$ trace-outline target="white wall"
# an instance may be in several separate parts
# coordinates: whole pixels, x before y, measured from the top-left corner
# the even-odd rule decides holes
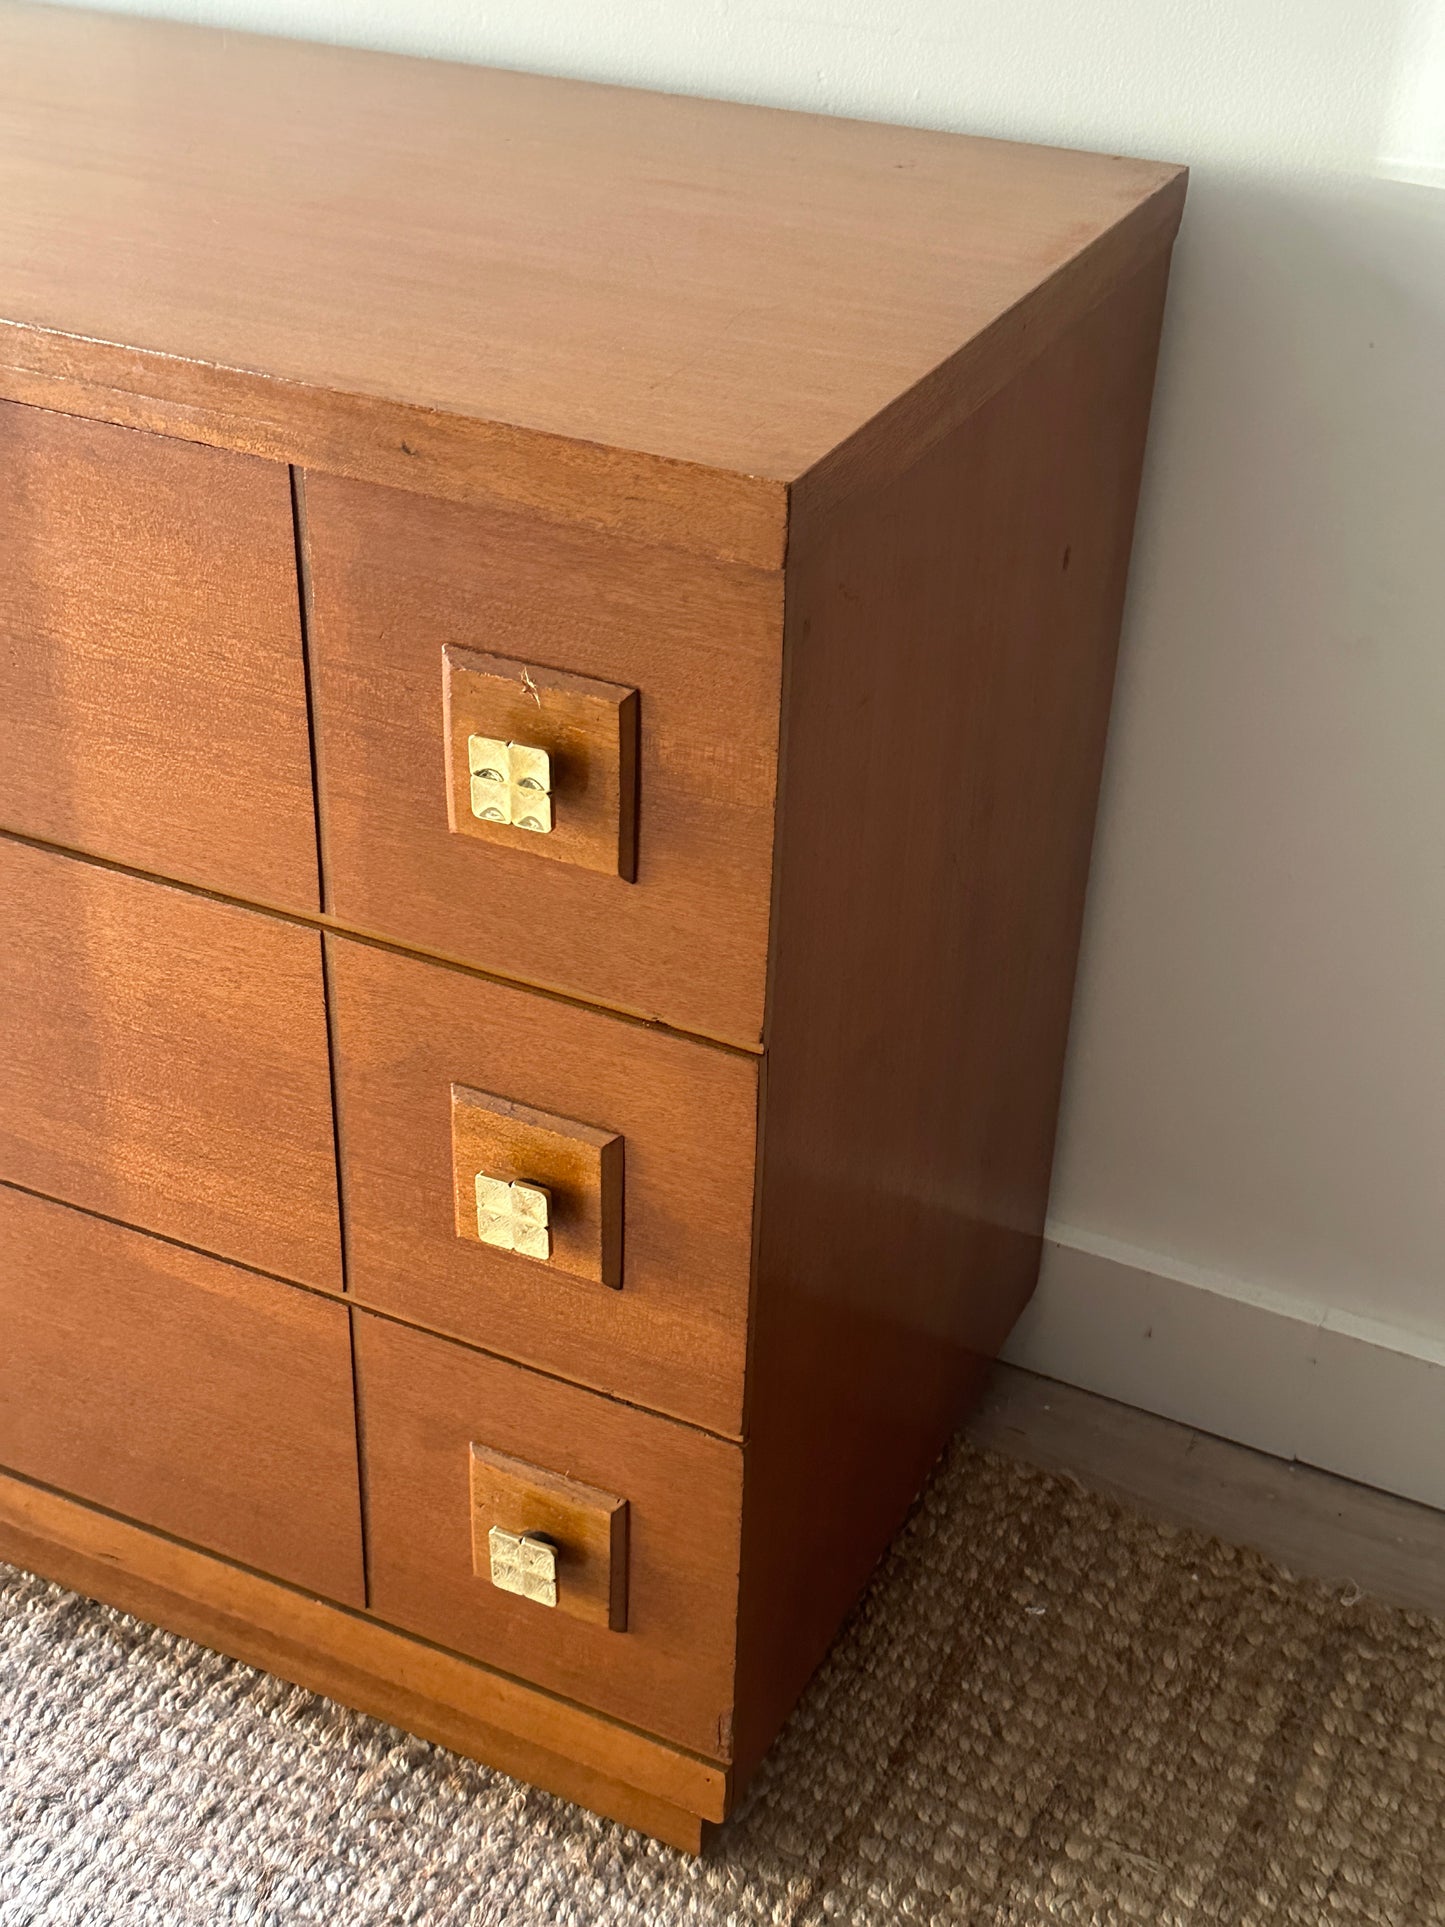
[[[142,0],[141,11],[653,86],[1188,161],[1195,174],[1176,266],[1076,1015],[1045,1287],[1017,1350],[1035,1363],[1203,1423],[1445,1500],[1440,1362],[1445,1349],[1445,0],[531,0]],[[1321,1372],[1321,1325],[1357,1346],[1353,1363]],[[1295,1412],[1288,1384],[1304,1372],[1314,1387]],[[1417,1389],[1402,1405],[1397,1365]]]

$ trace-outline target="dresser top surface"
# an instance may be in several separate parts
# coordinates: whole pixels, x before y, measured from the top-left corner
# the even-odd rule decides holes
[[[26,4],[0,4],[0,323],[0,361],[25,365],[20,336],[46,331],[345,395],[375,398],[783,482],[794,480],[919,380],[1125,222],[1154,243],[1177,217],[1183,175],[1174,167]]]

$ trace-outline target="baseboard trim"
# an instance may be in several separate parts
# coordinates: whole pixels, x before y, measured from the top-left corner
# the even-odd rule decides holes
[[[1445,1508],[1445,1346],[1426,1337],[1171,1264],[1159,1256],[1058,1225],[1049,1226],[1039,1287],[1003,1354],[1010,1363],[1264,1451],[1317,1467],[1438,1508]]]

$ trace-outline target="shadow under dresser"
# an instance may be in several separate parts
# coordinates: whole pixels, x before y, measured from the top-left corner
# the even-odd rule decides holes
[[[1178,168],[8,3],[0,13],[0,714],[0,1555],[690,1848],[734,1805],[960,1418],[1035,1280],[1121,610],[1169,258],[1185,187]]]

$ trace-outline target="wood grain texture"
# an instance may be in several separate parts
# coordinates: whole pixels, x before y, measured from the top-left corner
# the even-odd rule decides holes
[[[470,1484],[473,1572],[486,1582],[491,1578],[490,1532],[495,1526],[514,1534],[530,1534],[548,1539],[556,1549],[556,1604],[539,1609],[563,1612],[619,1633],[627,1629],[627,1560],[629,1507],[627,1500],[473,1443],[470,1452]]]
[[[319,906],[309,742],[289,484],[284,467],[10,404],[0,404],[0,706],[6,736],[0,760],[0,827],[241,896],[314,912]]]
[[[331,1288],[340,1284],[340,1239],[319,936],[316,931],[0,837],[0,1178],[280,1275]]]
[[[752,1059],[338,937],[328,936],[350,1290],[362,1300],[495,1351],[724,1433],[740,1431],[748,1308],[758,1067]],[[625,1247],[622,1289],[615,1291],[456,1236],[451,1107],[454,1081],[540,1110],[574,1115],[625,1138]]]
[[[782,646],[782,578],[691,559],[518,517],[468,510],[395,491],[308,476],[305,507],[327,908],[353,927],[755,1049],[763,1013]],[[636,882],[543,859],[526,842],[502,849],[448,829],[441,663],[445,644],[463,644],[543,669],[586,676],[640,690],[640,790]]]
[[[745,1539],[740,1623],[738,1768],[744,1775],[772,1737],[962,1413],[1036,1278],[1093,824],[1167,266],[1163,253],[906,473],[801,528],[789,568],[789,667],[753,1348],[749,1382]],[[904,812],[878,807],[879,787],[847,779],[863,768],[912,771]]]
[[[968,342],[977,342],[970,379],[977,396],[999,387],[1061,322],[1049,285],[1087,274],[1099,250],[1118,274],[1178,219],[1180,171],[1154,164],[12,4],[0,14],[0,165],[11,185],[0,208],[8,393],[123,413],[123,419],[441,494],[465,492],[775,567],[781,559],[785,484],[802,475]]]
[[[347,1310],[341,1305],[0,1185],[0,1463],[323,1595],[358,1606],[365,1601],[358,1474]]]
[[[536,1260],[556,1272],[614,1289],[622,1287],[625,1201],[625,1141],[618,1135],[458,1084],[451,1091],[451,1126],[456,1234],[463,1239],[480,1244],[476,1179],[479,1173],[504,1182],[539,1186],[549,1194],[550,1256]]]
[[[292,922],[0,838],[0,1177],[336,1295],[342,1286],[335,1164],[341,1150],[351,1307],[178,1255],[118,1266],[116,1325],[81,1354],[74,1418],[36,1397],[103,1310],[105,1277],[64,1264],[66,1237],[23,1272],[13,1436],[43,1477],[192,1516],[203,1472],[184,1461],[169,1495],[142,1467],[177,1455],[224,1392],[271,1400],[256,1451],[319,1408],[305,1368],[349,1314],[359,1374],[373,1604],[391,1628],[340,1611],[0,1478],[0,1537],[153,1605],[303,1678],[690,1844],[730,1791],[722,1762],[755,1765],[898,1522],[1033,1282],[1164,276],[1185,182],[1174,168],[0,2],[0,399],[0,439],[0,694],[18,746],[0,772],[0,828],[309,918]],[[477,1466],[506,1459],[610,1496],[608,1557],[626,1504],[632,1585],[627,1630],[545,1609],[494,1588],[476,1570]],[[586,1172],[500,1171],[554,1186],[561,1234],[587,1219],[589,1278],[466,1236],[482,1141],[452,1137],[454,1091],[489,1093],[516,1120],[579,1120],[620,1213],[567,1217]],[[556,841],[476,826],[457,805],[467,732],[526,741],[556,690]],[[218,1544],[270,1529],[296,1560],[307,1516],[263,1519],[235,1474],[249,1448],[228,1405],[217,1420]],[[506,715],[474,717],[442,682],[446,658],[503,666]],[[607,685],[617,780],[586,763],[584,685]],[[306,1324],[290,1358],[240,1327],[266,1301]],[[130,1458],[102,1464],[117,1405],[150,1397]],[[146,1351],[142,1285],[184,1301],[173,1332]],[[320,823],[312,821],[303,613]]]
[[[742,1453],[737,1446],[363,1312],[354,1313],[371,1609],[382,1619],[514,1673],[719,1762],[730,1757]],[[626,1498],[629,1524],[628,1629],[623,1634],[558,1613],[492,1587],[473,1569],[470,1464],[474,1444]]]
[[[0,1472],[0,1557],[277,1675],[695,1852],[703,1819],[719,1820],[727,1810],[728,1780],[726,1769],[348,1610]]]

